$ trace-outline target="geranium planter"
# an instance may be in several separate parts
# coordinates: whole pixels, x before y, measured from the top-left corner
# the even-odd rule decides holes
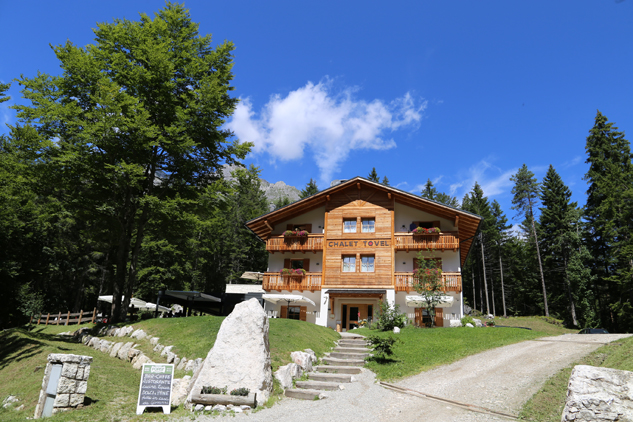
[[[223,405],[247,405],[254,409],[257,405],[256,398],[257,393],[249,393],[248,396],[239,396],[224,394],[193,394],[191,400],[193,404],[214,405],[218,404]]]

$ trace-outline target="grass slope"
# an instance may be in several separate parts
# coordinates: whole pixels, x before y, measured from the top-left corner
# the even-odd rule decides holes
[[[543,422],[556,422],[560,421],[566,398],[568,383],[573,367],[577,365],[587,365],[633,371],[633,338],[628,338],[603,346],[579,361],[560,371],[547,381],[544,385],[524,406],[519,415],[521,419]]]
[[[157,413],[136,416],[135,412],[141,371],[134,370],[130,364],[57,335],[62,332],[77,330],[78,326],[36,326],[31,330],[23,328],[10,330],[0,333],[0,400],[12,394],[21,398],[17,405],[24,404],[24,409],[20,411],[0,408],[0,420],[22,420],[33,415],[38,398],[47,356],[51,353],[67,353],[94,356],[86,395],[90,404],[81,410],[56,415],[52,420],[66,421],[159,420],[168,420],[167,416]],[[204,358],[214,343],[223,317],[205,316],[201,317],[148,320],[133,324],[134,328],[142,328],[152,336],[160,337],[161,344],[174,345],[174,351],[181,356]],[[300,321],[270,319],[269,340],[273,369],[290,362],[290,352],[310,348],[320,355],[329,350],[340,336],[330,329]],[[151,352],[150,340],[142,340],[138,348],[148,352],[153,360],[160,362],[164,360]],[[180,408],[175,410],[174,415],[188,415]],[[131,341],[128,337],[118,341]],[[184,375],[178,371],[176,377]]]
[[[443,364],[448,364],[470,355],[494,348],[549,335],[558,335],[575,331],[566,329],[561,326],[551,324],[538,317],[521,317],[521,318],[496,319],[497,324],[531,328],[531,330],[515,328],[452,328],[422,329],[409,326],[401,330],[401,334],[395,335],[390,332],[382,332],[364,328],[353,331],[362,335],[396,336],[402,341],[394,347],[394,354],[391,358],[384,360],[370,360],[365,366],[376,373],[378,378],[385,381],[398,379],[417,374]]]

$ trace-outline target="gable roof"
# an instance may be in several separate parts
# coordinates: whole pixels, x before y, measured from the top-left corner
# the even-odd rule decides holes
[[[263,240],[267,239],[276,224],[325,205],[332,194],[342,191],[356,184],[369,186],[383,191],[393,197],[395,202],[415,208],[443,218],[455,221],[460,233],[460,261],[463,266],[481,222],[483,218],[475,214],[434,201],[388,186],[358,176],[283,207],[270,212],[247,222],[245,224],[253,233]]]

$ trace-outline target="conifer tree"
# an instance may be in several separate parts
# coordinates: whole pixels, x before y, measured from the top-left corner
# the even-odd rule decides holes
[[[633,330],[633,166],[629,140],[624,139],[624,135],[598,111],[595,119],[595,123],[587,139],[586,148],[588,155],[586,162],[591,165],[584,178],[589,184],[585,209],[588,231],[587,246],[594,260],[593,273],[597,277],[596,281],[598,300],[603,303],[600,315],[603,323],[618,331]]]
[[[502,253],[504,244],[507,242],[508,236],[507,232],[512,226],[508,222],[507,218],[503,212],[499,203],[495,199],[492,204],[491,211],[494,221],[494,225],[495,229],[492,234],[492,240],[497,248],[497,252],[499,260],[499,266],[501,289],[503,312],[503,317],[507,316],[505,297],[505,289],[503,275]]]
[[[438,192],[430,179],[428,179],[424,186],[420,194],[421,197],[429,199],[434,201],[439,202],[452,207],[457,208],[459,207],[459,202],[456,197],[453,197],[443,192]]]
[[[380,179],[376,171],[375,167],[373,167],[371,172],[370,173],[367,178],[371,181],[378,183],[380,182]]]
[[[386,186],[390,186],[390,183],[388,178],[386,177],[388,176],[384,176],[381,183]]]
[[[569,280],[568,274],[568,267],[571,254],[579,245],[573,242],[576,222],[574,218],[577,203],[571,202],[571,192],[551,164],[543,180],[540,196],[543,207],[540,208],[539,226],[541,235],[540,242],[543,246],[542,251],[545,268],[549,271],[548,279],[560,280],[562,277],[562,283],[550,283],[550,285],[563,284],[565,287],[571,320],[574,326],[578,325],[575,300]]]
[[[540,187],[533,173],[523,164],[516,174],[509,179],[516,183],[512,190],[513,197],[512,202],[515,205],[511,208],[517,211],[517,217],[524,217],[524,224],[530,225],[532,235],[534,238],[541,280],[544,309],[545,316],[549,316],[549,312],[546,287],[538,242],[538,238],[535,223],[535,219],[533,211],[536,206],[540,191]]]
[[[304,189],[300,191],[300,198],[303,199],[313,195],[319,192],[319,190],[315,180],[311,178]]]

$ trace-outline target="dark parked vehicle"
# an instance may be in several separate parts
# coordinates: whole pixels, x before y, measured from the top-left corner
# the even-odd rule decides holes
[[[580,331],[579,334],[608,334],[610,333],[606,330],[601,328],[585,328]]]

